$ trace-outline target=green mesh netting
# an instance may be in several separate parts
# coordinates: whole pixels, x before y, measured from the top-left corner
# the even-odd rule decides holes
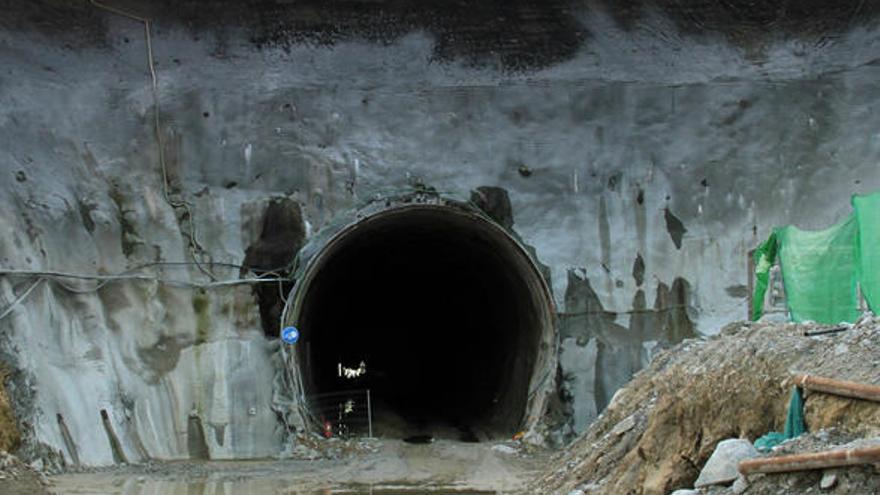
[[[807,431],[804,419],[804,403],[802,391],[799,387],[794,387],[791,394],[785,426],[783,433],[772,431],[759,438],[754,442],[754,446],[761,452],[769,452],[774,447],[785,441],[799,436]]]
[[[829,324],[854,321],[859,317],[857,291],[858,282],[871,310],[877,312],[880,301],[880,192],[869,195],[852,197],[854,213],[838,224],[822,231],[806,231],[790,226],[776,229],[754,254],[756,280],[751,314],[754,320],[761,317],[771,266],[778,259],[781,267],[789,312],[792,320],[798,322],[809,320]]]
[[[858,225],[856,256],[857,260],[857,274],[862,292],[869,306],[876,314],[880,308],[880,192],[869,195],[853,197],[852,201]]]
[[[771,431],[757,439],[754,443],[755,448],[760,452],[770,452],[772,448],[780,444],[786,440],[785,435],[779,432]]]
[[[794,438],[806,432],[806,428],[804,416],[804,402],[802,393],[802,389],[798,387],[794,387],[792,391],[784,430],[784,435],[786,439]]]
[[[756,283],[755,281],[754,296],[752,302],[752,319],[756,320],[761,317],[763,308],[765,294],[768,287],[770,270],[775,262],[777,254],[777,243],[776,232],[774,231],[767,240],[758,247],[754,253],[755,273]]]
[[[854,216],[850,216],[844,222],[821,231],[805,231],[791,225],[778,230],[776,234],[779,245],[779,258],[791,319],[796,322],[809,320],[821,323],[833,324],[845,321],[854,321],[859,317],[856,287],[855,254],[855,241],[857,226]]]

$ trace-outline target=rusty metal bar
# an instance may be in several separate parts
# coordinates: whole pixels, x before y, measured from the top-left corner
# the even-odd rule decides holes
[[[847,397],[880,402],[880,386],[866,384],[855,382],[839,380],[823,377],[804,374],[798,374],[793,377],[793,384],[808,390],[817,391]]]
[[[821,469],[866,464],[875,464],[880,463],[880,447],[871,447],[868,448],[826,451],[815,453],[791,455],[742,461],[738,467],[739,472],[744,475],[756,473],[777,473]]]

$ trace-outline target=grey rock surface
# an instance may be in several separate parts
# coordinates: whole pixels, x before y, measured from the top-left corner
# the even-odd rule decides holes
[[[674,342],[746,316],[747,253],[777,225],[826,228],[848,213],[850,194],[880,189],[880,122],[877,54],[880,28],[872,22],[812,42],[809,37],[767,36],[746,51],[721,35],[692,36],[665,14],[648,9],[637,30],[629,30],[601,8],[566,9],[566,19],[590,32],[588,44],[568,43],[565,54],[521,72],[507,62],[474,64],[467,54],[496,54],[490,48],[450,50],[450,41],[409,25],[395,25],[392,39],[346,36],[327,44],[293,37],[276,42],[255,41],[246,28],[190,24],[155,6],[152,41],[158,81],[155,107],[142,24],[79,1],[73,15],[32,12],[42,4],[16,2],[0,19],[0,263],[4,271],[61,271],[84,274],[119,274],[153,262],[176,264],[148,274],[189,284],[207,282],[192,259],[240,265],[260,234],[261,216],[272,197],[301,203],[306,235],[313,235],[342,212],[382,192],[410,187],[415,181],[464,194],[485,185],[509,191],[513,227],[550,268],[564,334],[566,386],[576,411],[575,430],[584,430],[622,384],[647,362],[655,344]],[[36,283],[32,275],[7,275],[0,279],[0,309],[30,294],[0,322],[0,356],[15,369],[16,410],[29,425],[28,442],[87,466],[114,464],[106,424],[118,439],[118,450],[127,460],[188,458],[187,420],[196,411],[210,458],[265,457],[280,453],[286,429],[276,412],[297,406],[276,388],[278,347],[263,333],[257,301],[247,287],[204,290],[150,281]],[[166,201],[166,189],[192,206],[188,213]],[[237,269],[215,269],[221,281],[239,277]]]
[[[740,461],[760,456],[760,454],[748,440],[742,439],[728,439],[718,443],[715,450],[703,468],[694,485],[697,488],[719,484],[728,484],[736,480],[739,475],[737,468]]]
[[[832,473],[825,472],[822,477],[819,485],[822,490],[829,490],[834,487],[837,483],[837,478],[836,474]]]
[[[636,424],[636,419],[634,415],[631,415],[626,418],[618,423],[612,430],[612,435],[621,435],[632,429]]]
[[[747,479],[743,476],[739,475],[732,485],[731,489],[734,494],[739,495],[745,492],[749,488],[749,484]]]

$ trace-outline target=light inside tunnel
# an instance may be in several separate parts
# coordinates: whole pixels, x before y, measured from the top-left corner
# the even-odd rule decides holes
[[[471,437],[494,438],[510,436],[522,426],[539,355],[543,334],[552,323],[552,309],[546,286],[533,263],[508,233],[487,219],[448,207],[420,205],[388,210],[358,222],[331,241],[307,273],[295,317],[304,339],[298,346],[300,364],[308,394],[324,394],[352,388],[370,389],[374,407],[375,430],[378,435],[391,437],[420,432],[439,436],[460,434]],[[358,368],[363,360],[367,372],[354,377],[339,370]]]

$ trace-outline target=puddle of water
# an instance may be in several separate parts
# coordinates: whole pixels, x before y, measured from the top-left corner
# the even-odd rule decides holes
[[[495,495],[495,491],[478,491],[449,488],[385,488],[365,487],[355,487],[336,489],[328,489],[323,491],[315,492],[323,495],[408,495]]]
[[[433,488],[435,489],[385,489],[364,487],[364,488],[352,490],[346,489],[336,490],[332,489],[313,492],[313,495],[496,495],[497,492],[491,491],[478,491],[455,489]]]
[[[252,493],[282,495],[496,495],[495,491],[476,490],[457,487],[383,485],[339,484],[321,487],[321,484],[309,483],[304,487],[300,483],[288,481],[259,479],[193,480],[152,480],[140,477],[132,479],[66,481],[49,486],[53,494],[101,495],[235,495],[243,493]]]

